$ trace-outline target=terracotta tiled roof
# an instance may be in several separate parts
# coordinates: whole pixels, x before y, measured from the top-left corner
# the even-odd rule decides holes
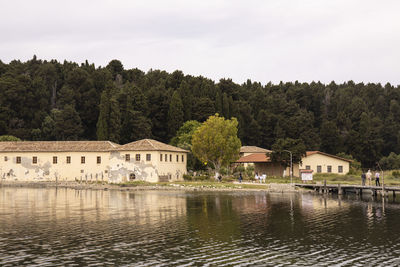
[[[115,150],[120,147],[120,145],[109,141],[10,141],[5,142],[0,142],[0,152],[75,152],[73,151],[82,152],[91,152],[108,151]]]
[[[240,149],[240,153],[262,153],[273,152],[270,150],[266,149],[255,146],[242,146]]]
[[[255,154],[251,154],[240,158],[240,159],[235,162],[237,163],[253,163],[270,162],[270,158],[265,155],[267,154],[256,153]]]
[[[352,160],[351,160],[333,155],[319,151],[307,151],[306,154],[306,156],[310,156],[314,154],[319,154],[338,159],[349,162],[352,162]]]
[[[150,151],[162,151],[183,152],[189,152],[189,151],[173,146],[151,139],[144,139],[133,142],[120,146],[119,150],[128,151],[126,150],[133,151],[143,151],[141,150]]]

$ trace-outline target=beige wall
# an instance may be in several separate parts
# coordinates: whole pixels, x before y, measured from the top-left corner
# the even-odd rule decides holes
[[[158,151],[158,159],[157,165],[156,167],[158,171],[158,175],[164,176],[166,175],[170,176],[172,181],[177,180],[183,180],[183,175],[187,173],[187,168],[186,170],[187,162],[187,153],[177,152]],[[161,154],[163,157],[161,162],[160,158]],[[165,155],[167,155],[167,161],[165,161]],[[171,157],[172,161],[169,161]],[[178,157],[178,162],[177,159],[177,155]],[[183,162],[182,159],[182,155],[183,157]]]
[[[186,153],[153,151],[114,151],[110,152],[4,152],[0,152],[0,178],[8,180],[33,181],[67,181],[73,181],[77,180],[88,181],[107,181],[116,183],[128,181],[133,173],[135,176],[135,180],[141,180],[151,182],[155,182],[159,181],[159,176],[168,176],[170,181],[183,180],[183,174],[186,174],[186,169],[187,157]],[[67,164],[66,160],[67,156],[71,156],[71,163]],[[37,164],[33,163],[33,156],[37,156]],[[53,163],[53,156],[57,156],[57,164]],[[85,156],[85,164],[81,163],[81,156]],[[97,156],[101,156],[101,164],[97,163]],[[16,163],[17,157],[21,157],[21,163]],[[130,154],[130,160],[126,161],[126,154]],[[163,160],[160,162],[160,152],[163,156]],[[148,153],[150,156],[150,161],[145,157]],[[140,155],[140,160],[136,160],[136,155]],[[167,161],[165,161],[165,154],[167,154]],[[178,162],[176,158],[178,155]],[[182,155],[184,159],[182,162]]]
[[[328,166],[331,166],[331,173],[343,175],[349,173],[350,163],[346,161],[332,157],[327,156],[322,154],[314,154],[307,157],[303,157],[302,160],[302,164],[300,165],[300,169],[306,169],[306,166],[310,166],[310,169],[314,171],[313,173],[316,174],[317,172],[317,165],[321,166],[321,173],[328,173]],[[343,166],[343,172],[339,174],[339,166]],[[299,172],[297,169],[296,175],[299,176]]]
[[[151,182],[157,182],[160,180],[160,176],[168,176],[170,181],[183,180],[183,176],[187,171],[186,167],[187,159],[186,153],[180,152],[154,151],[116,151],[110,153],[110,182],[118,183],[128,181],[130,180],[130,175],[134,174],[136,180],[141,180]],[[129,154],[130,161],[126,161],[126,155]],[[140,161],[137,160],[136,155],[140,155]],[[147,160],[147,154],[150,154],[150,160]],[[160,161],[160,154],[162,154],[162,161]],[[167,161],[165,161],[165,155],[167,155]],[[176,160],[176,156],[178,156],[178,161]],[[169,161],[171,157],[173,161]],[[182,155],[184,160],[182,162]]]
[[[86,180],[91,181],[108,180],[108,176],[109,152],[22,152],[2,152],[0,155],[0,175],[2,179],[19,180],[40,181],[57,180],[61,181],[66,180]],[[67,156],[71,157],[71,163],[67,164]],[[85,164],[81,163],[81,157],[85,156]],[[101,156],[101,163],[97,164],[97,157]],[[53,157],[57,156],[57,163],[53,163]],[[21,157],[21,163],[17,163],[17,157]],[[37,157],[37,163],[33,163],[33,157]],[[7,156],[7,162],[5,159]]]

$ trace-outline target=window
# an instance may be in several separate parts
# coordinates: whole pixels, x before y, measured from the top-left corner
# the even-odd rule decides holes
[[[310,165],[306,165],[306,170],[310,170],[311,169]]]
[[[338,166],[338,173],[343,173],[343,166]]]
[[[21,163],[21,157],[17,156],[19,157],[16,157],[16,163],[19,164]]]
[[[182,162],[184,162],[184,155],[182,155]]]
[[[136,154],[135,157],[136,161],[140,161],[140,157],[141,159],[140,154]]]
[[[151,154],[146,154],[146,161],[151,161]]]
[[[81,156],[81,164],[85,164],[85,156]]]
[[[71,163],[71,158],[72,157],[68,156],[66,158],[66,163],[69,164]]]
[[[166,163],[168,159],[168,155],[166,154],[165,154],[165,161]]]
[[[35,156],[33,156],[32,160],[32,164],[37,164],[37,157]]]
[[[176,155],[176,161],[179,162],[179,155]]]
[[[134,173],[130,173],[129,178],[130,181],[132,181],[136,179],[136,175]]]
[[[330,173],[332,172],[332,167],[333,166],[329,165],[327,167],[327,172]]]
[[[8,157],[6,156],[4,156],[4,161],[8,161]]]
[[[125,161],[129,162],[130,160],[130,154],[126,154],[125,157]]]
[[[160,159],[161,163],[163,160],[163,156],[164,155],[160,154]]]
[[[317,165],[317,173],[321,173],[322,171],[322,169],[321,165]]]
[[[101,156],[97,156],[97,164],[101,164]]]
[[[169,161],[172,162],[172,154],[170,154]]]
[[[57,156],[53,156],[53,164],[57,164]]]

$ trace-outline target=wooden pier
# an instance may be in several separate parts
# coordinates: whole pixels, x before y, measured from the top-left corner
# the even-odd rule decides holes
[[[386,186],[370,186],[354,185],[328,184],[327,185],[325,181],[323,184],[310,184],[296,183],[295,186],[301,188],[310,189],[323,194],[336,193],[340,195],[348,193],[354,193],[358,195],[362,195],[364,193],[371,194],[375,196],[379,193],[383,196],[388,196],[389,192],[396,198],[396,192],[400,192],[400,187]]]

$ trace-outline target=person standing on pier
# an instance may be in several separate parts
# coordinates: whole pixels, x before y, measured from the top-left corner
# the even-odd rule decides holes
[[[368,173],[367,171],[366,175],[367,180],[368,178],[369,186],[371,186],[371,182],[372,174],[370,170],[368,170]]]
[[[376,170],[375,176],[375,180],[376,186],[380,186],[380,173],[377,171]]]
[[[362,186],[365,186],[366,176],[365,172],[364,171],[361,175],[362,181]]]
[[[243,178],[242,177],[242,173],[240,171],[239,178],[239,183],[241,183]]]

